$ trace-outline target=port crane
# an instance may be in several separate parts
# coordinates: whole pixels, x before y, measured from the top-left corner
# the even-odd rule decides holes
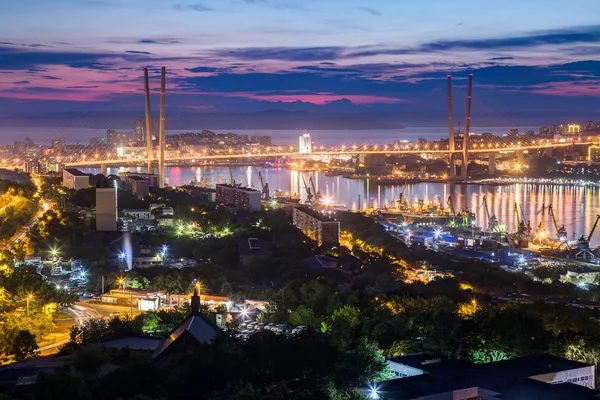
[[[522,207],[515,201],[515,210],[517,225],[517,237],[525,239],[531,236],[531,228],[530,223],[525,221],[524,217],[524,213]],[[519,214],[519,209],[521,210],[521,214]]]
[[[483,195],[482,207],[484,208],[488,223],[488,230],[491,232],[497,232],[499,229],[499,222],[496,216],[495,215],[491,215],[487,201],[487,196]]]
[[[259,170],[258,175],[259,181],[261,185],[262,193],[262,195],[261,196],[263,200],[270,200],[270,196],[268,183],[264,182],[261,172]]]
[[[547,242],[548,238],[547,233],[545,227],[545,212],[547,207],[543,204],[542,203],[541,212],[541,217],[540,222],[538,225],[535,238],[534,238],[540,245]]]
[[[551,203],[548,207],[548,212],[552,219],[553,224],[557,235],[557,239],[559,243],[557,248],[559,248],[563,245],[567,246],[568,239],[567,238],[567,232],[565,227],[563,224],[559,229],[556,219],[552,204]]]
[[[306,182],[303,175],[301,174],[302,179],[306,192],[307,197],[305,201],[305,204],[312,204],[313,202],[314,196],[312,192],[311,193],[311,189]]]
[[[229,168],[230,182],[231,185],[236,187],[240,187],[241,185],[241,183],[237,184],[234,178],[232,168],[230,164],[228,167]]]
[[[315,205],[316,205],[320,204],[322,196],[315,186],[314,181],[311,176],[309,179],[309,184],[311,185],[314,195],[314,201]]]
[[[595,255],[590,251],[590,241],[592,237],[600,219],[600,215],[597,215],[596,220],[587,238],[582,235],[578,242],[577,246],[580,250],[575,256],[576,259],[580,259],[584,261],[592,261],[595,259]]]

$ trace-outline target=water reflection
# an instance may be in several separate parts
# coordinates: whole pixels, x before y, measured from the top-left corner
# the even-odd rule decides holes
[[[600,193],[597,187],[577,187],[554,185],[517,184],[508,186],[467,185],[434,183],[408,185],[404,187],[397,185],[388,186],[380,185],[374,179],[358,180],[347,179],[340,176],[327,176],[323,173],[290,171],[283,169],[269,169],[257,167],[238,166],[231,169],[231,173],[237,182],[244,182],[250,186],[258,186],[258,171],[262,172],[265,182],[269,184],[272,193],[278,189],[284,192],[297,193],[304,202],[307,196],[307,186],[310,187],[311,177],[317,190],[331,199],[331,204],[344,204],[349,208],[356,209],[359,204],[364,208],[393,203],[402,192],[408,200],[440,201],[445,203],[450,196],[456,210],[466,208],[476,214],[479,225],[487,226],[486,210],[482,206],[485,195],[491,213],[512,231],[518,223],[515,208],[515,203],[519,204],[519,215],[523,209],[522,218],[529,221],[534,231],[542,219],[542,206],[553,205],[559,227],[564,224],[567,230],[569,239],[576,239],[582,235],[588,234],[600,210]],[[174,167],[166,169],[166,182],[176,186],[187,184],[194,180],[203,182],[209,185],[229,182],[229,167]],[[551,218],[546,211],[544,218],[545,229],[554,237],[555,231]],[[600,243],[600,229],[592,239],[593,246]]]

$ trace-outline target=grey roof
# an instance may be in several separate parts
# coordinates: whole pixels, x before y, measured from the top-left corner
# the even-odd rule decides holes
[[[77,169],[71,168],[66,168],[65,171],[66,171],[70,174],[74,176],[89,176],[89,175],[82,172]]]
[[[209,343],[221,329],[218,326],[202,313],[198,313],[197,315],[190,315],[183,321],[171,332],[169,336],[161,340],[152,357],[156,358],[162,354],[179,338],[187,333],[197,341],[200,343]]]

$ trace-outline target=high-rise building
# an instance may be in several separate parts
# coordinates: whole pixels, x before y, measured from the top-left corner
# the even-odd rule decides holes
[[[132,141],[132,132],[119,132],[110,128],[107,132],[107,141],[108,145],[115,147],[126,147],[131,145]]]
[[[216,184],[216,201],[228,205],[235,205],[238,210],[253,212],[261,211],[261,192],[249,188],[245,188],[224,184]]]
[[[303,133],[299,138],[299,143],[298,152],[301,153],[311,153],[312,151],[312,142],[311,137],[309,133]]]
[[[67,168],[63,170],[63,186],[73,190],[87,189],[90,183],[89,176],[76,169]]]
[[[139,118],[135,121],[134,130],[134,144],[137,145],[145,144],[145,119],[143,118]]]
[[[542,135],[548,134],[550,131],[550,129],[546,126],[541,126],[539,129],[539,134]]]
[[[146,129],[145,118],[137,118],[134,125],[133,139],[134,145],[146,145]],[[160,123],[160,119],[157,117],[151,119],[151,129],[153,142],[157,140],[159,131]]]
[[[36,173],[36,174],[41,172],[41,166],[40,162],[36,159],[35,159],[24,162],[23,171],[26,173]]]
[[[319,213],[316,211],[307,207],[294,207],[293,212],[293,225],[297,228],[302,231],[304,235],[317,242],[320,247],[323,244],[337,244],[340,240],[340,222],[336,220],[329,215]]]
[[[518,136],[519,132],[519,130],[517,129],[510,129],[509,132],[509,136]]]
[[[117,231],[117,189],[113,187],[109,188],[96,188],[96,231],[110,231],[112,232]]]

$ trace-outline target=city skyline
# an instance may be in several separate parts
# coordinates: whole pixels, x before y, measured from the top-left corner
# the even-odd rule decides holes
[[[526,6],[514,1],[502,1],[502,8],[467,0],[421,4],[386,1],[329,3],[259,0],[186,2],[131,1],[124,5],[114,1],[59,0],[51,3],[34,0],[0,5],[4,35],[0,47],[0,116],[18,119],[28,115],[47,116],[58,113],[119,112],[134,116],[143,109],[142,68],[147,65],[155,76],[162,65],[168,66],[168,106],[170,115],[210,112],[254,112],[275,109],[295,111],[385,114],[397,115],[399,122],[412,123],[416,120],[442,122],[445,117],[445,77],[451,72],[457,85],[455,99],[464,98],[467,74],[474,73],[474,125],[522,126],[526,123],[555,123],[562,119],[592,119],[599,110],[593,101],[600,86],[599,27],[592,12],[593,1],[530,1]],[[153,109],[158,105],[158,84],[153,82]],[[457,101],[456,113],[463,113],[464,101]],[[57,20],[65,20],[65,25],[56,27]]]

